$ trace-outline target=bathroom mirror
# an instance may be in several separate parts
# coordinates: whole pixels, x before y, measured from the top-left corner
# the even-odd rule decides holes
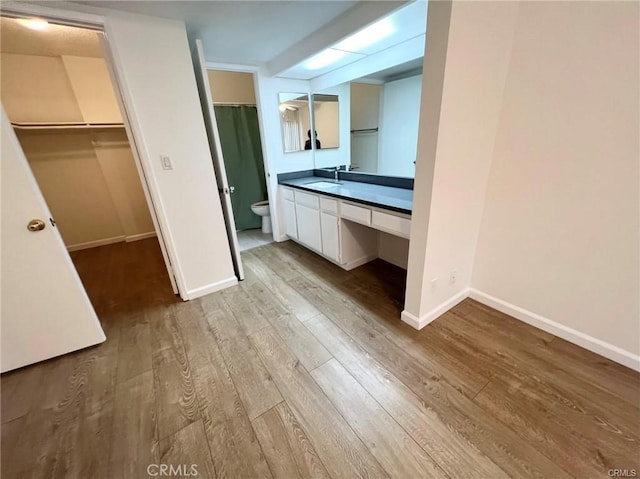
[[[313,115],[315,134],[310,136],[315,136],[315,145],[312,138],[308,138],[305,146],[317,149],[332,149],[339,148],[339,130],[340,126],[339,121],[339,95],[319,94],[312,94],[313,106],[312,110]]]
[[[279,95],[279,106],[282,134],[284,152],[288,153],[304,151],[307,138],[307,134],[310,130],[310,115],[309,98],[307,94],[303,93],[289,93],[281,92]]]
[[[350,107],[351,168],[359,172],[391,176],[414,177],[417,146],[422,84],[422,57],[367,76],[351,82]]]

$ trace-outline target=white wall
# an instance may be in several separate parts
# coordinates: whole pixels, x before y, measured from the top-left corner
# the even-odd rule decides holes
[[[213,102],[218,103],[242,104],[255,105],[256,103],[255,90],[253,77],[253,73],[216,70],[207,70],[208,76]]]
[[[383,87],[380,115],[379,136],[379,143],[378,174],[396,176],[414,177],[417,151],[420,104],[422,84],[422,74],[411,77],[387,83]]]
[[[611,3],[490,3],[452,2],[450,33],[436,27],[428,32],[413,220],[404,320],[417,327],[427,324],[467,295],[632,368],[640,369],[639,186],[639,38],[639,4]],[[429,17],[444,15],[447,3],[431,4]],[[441,83],[429,67],[438,62],[443,74]],[[426,121],[439,110],[437,124]],[[456,283],[449,283],[451,271],[456,271]]]
[[[534,3],[520,4],[510,66],[505,88],[482,224],[475,262],[472,287],[494,297],[636,356],[640,354],[639,205],[639,42],[639,3]]]
[[[379,114],[382,85],[368,84],[352,82],[351,89],[350,130],[357,130],[374,129],[379,127]],[[364,132],[362,133],[355,133],[351,135],[351,164],[362,172],[376,173],[378,156],[378,132]]]
[[[111,129],[107,130],[97,130],[93,132],[95,154],[99,163],[121,224],[126,241],[147,238],[155,235],[155,228],[134,159],[124,129]]]
[[[138,141],[141,158],[155,202],[156,212],[167,243],[169,254],[183,298],[190,299],[236,283],[220,200],[218,196],[214,171],[203,119],[184,23],[105,10],[107,32],[126,102],[132,113],[132,128]],[[173,170],[163,170],[160,155],[169,155],[173,164]]]
[[[2,73],[0,77],[0,91],[12,93],[3,95],[3,105],[11,121],[20,123],[57,122],[83,122],[83,117],[75,98],[74,93],[63,63],[61,57],[30,56],[17,54],[1,53],[0,62]]]
[[[483,2],[452,2],[449,32],[442,25],[446,20],[447,3],[430,3],[424,71],[423,95],[412,221],[407,290],[404,319],[421,328],[465,297],[470,284],[475,250],[483,209],[484,199],[510,55],[517,3]],[[455,271],[456,281],[451,283],[451,274]],[[446,46],[446,66],[442,57]]]
[[[88,123],[123,123],[115,94],[105,61],[101,58],[92,58],[64,55],[62,59],[73,90],[74,96],[82,113],[83,120]]]

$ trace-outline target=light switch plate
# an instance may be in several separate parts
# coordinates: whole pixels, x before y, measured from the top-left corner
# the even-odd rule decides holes
[[[170,157],[167,155],[160,155],[162,167],[165,170],[172,170],[173,168],[172,162]]]

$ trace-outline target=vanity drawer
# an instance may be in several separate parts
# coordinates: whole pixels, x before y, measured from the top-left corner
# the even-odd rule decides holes
[[[312,208],[317,209],[319,208],[319,199],[317,196],[299,191],[295,191],[295,203]]]
[[[338,213],[338,204],[337,200],[326,198],[320,197],[320,204],[321,210],[332,213],[337,215]]]
[[[341,207],[341,217],[360,223],[367,225],[371,224],[371,211],[369,208],[358,206],[351,204],[342,202]]]
[[[287,200],[294,201],[294,193],[292,189],[284,187],[281,187],[282,194],[282,198]]]
[[[408,239],[410,234],[411,220],[407,218],[390,214],[383,212],[374,210],[372,213],[372,218],[371,222],[372,226],[381,228],[381,229],[396,233],[400,236],[402,236]]]

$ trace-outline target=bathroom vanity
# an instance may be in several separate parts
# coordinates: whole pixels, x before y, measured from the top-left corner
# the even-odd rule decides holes
[[[314,251],[348,271],[377,258],[379,249],[378,231],[401,238],[408,239],[410,233],[413,190],[408,187],[411,183],[405,179],[398,179],[401,186],[389,186],[395,181],[381,181],[387,184],[376,184],[362,175],[341,172],[339,182],[330,177],[307,175],[279,178],[279,195],[284,219],[285,233],[293,240]],[[367,179],[367,182],[349,180],[344,177]]]

